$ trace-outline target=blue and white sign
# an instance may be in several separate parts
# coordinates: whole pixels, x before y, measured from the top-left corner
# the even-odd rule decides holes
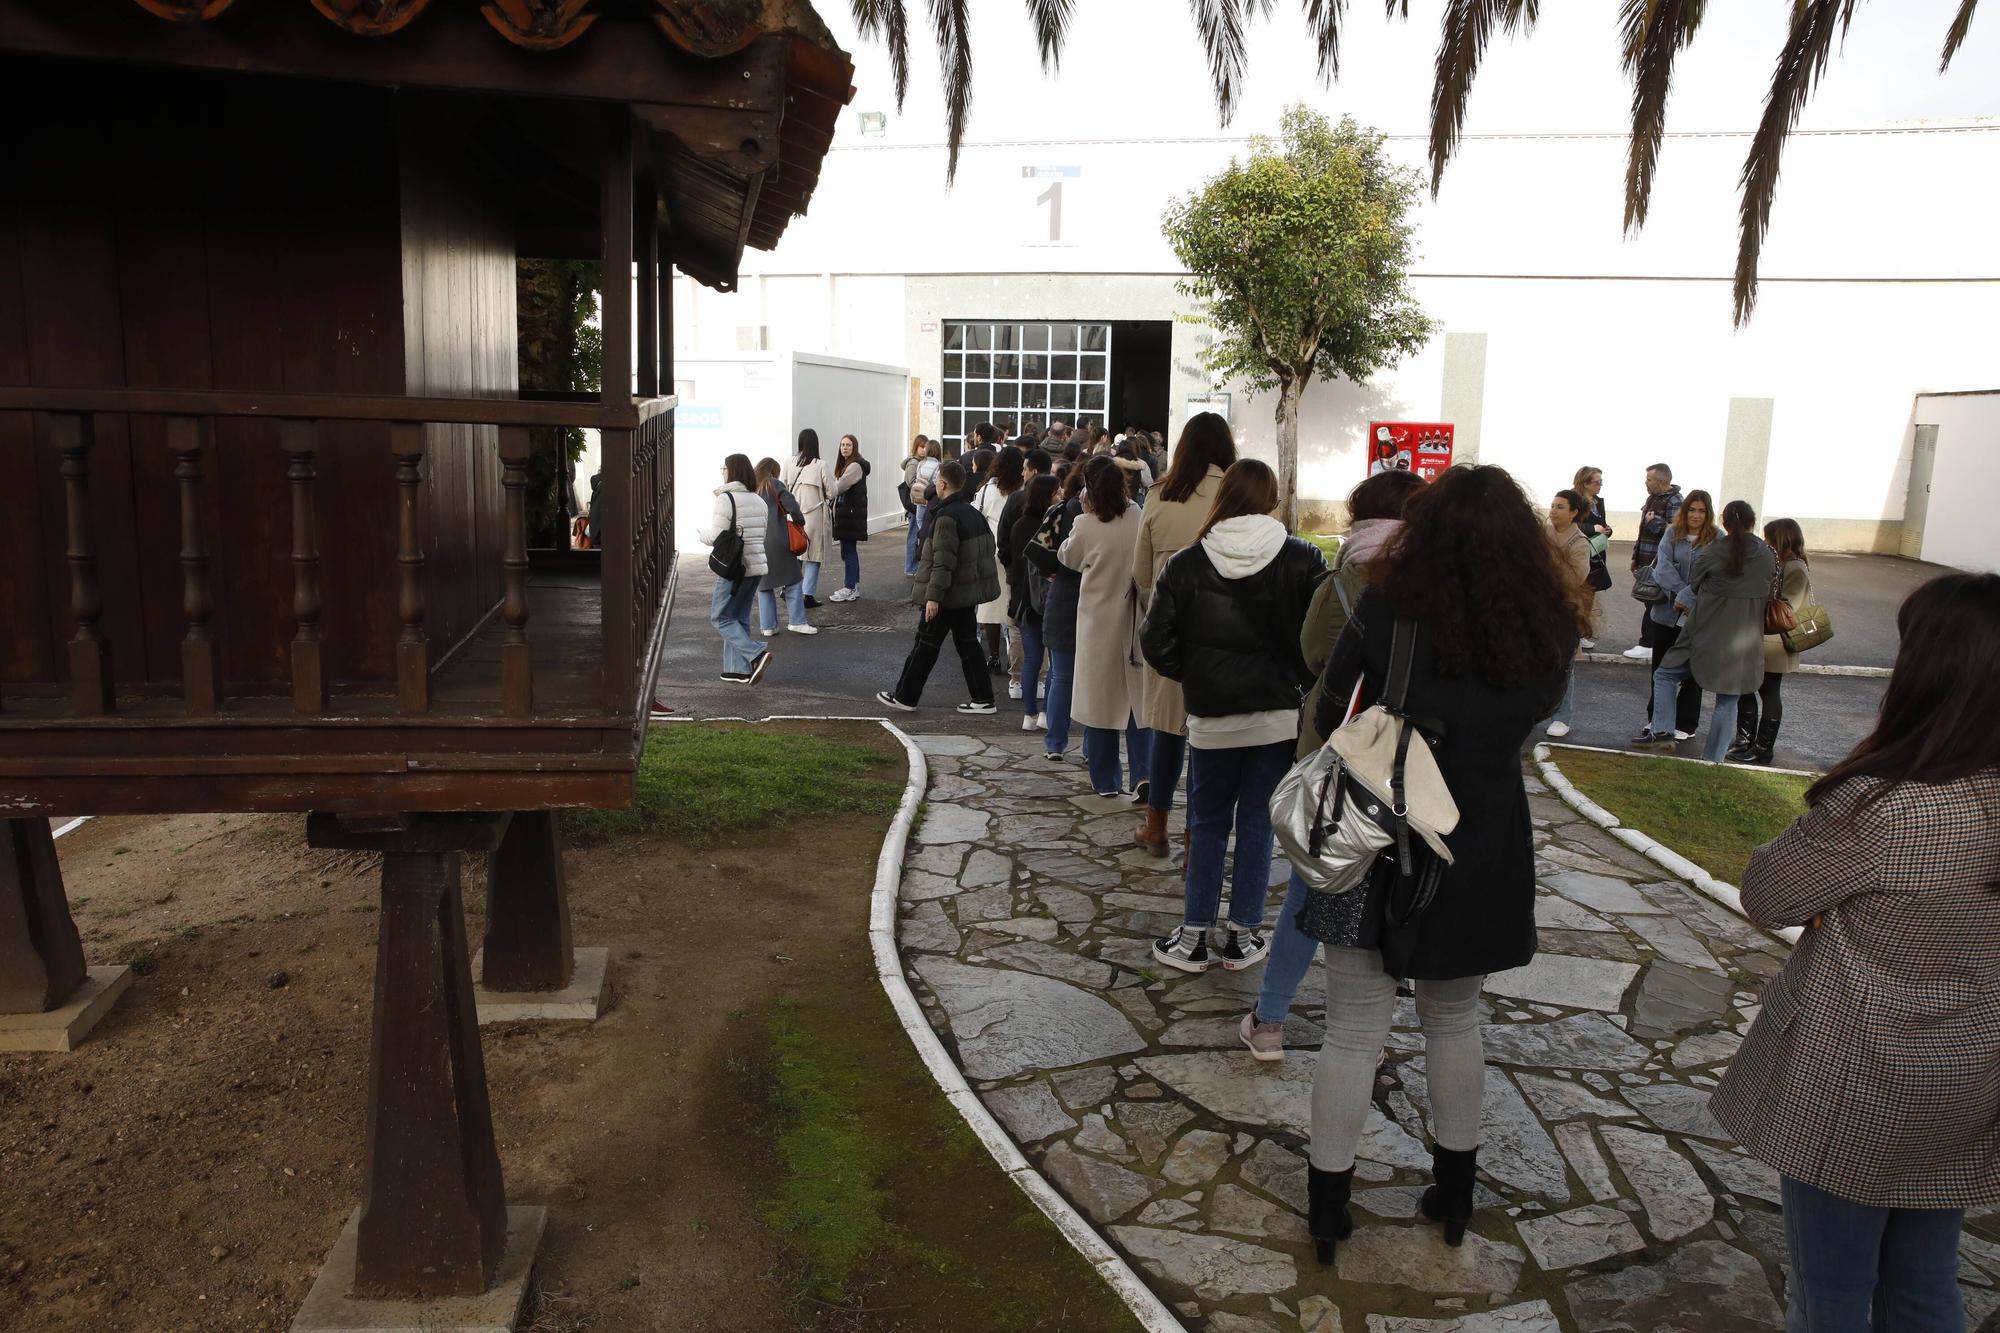
[[[723,427],[723,408],[718,405],[679,403],[675,409],[675,420],[677,429],[718,430]]]

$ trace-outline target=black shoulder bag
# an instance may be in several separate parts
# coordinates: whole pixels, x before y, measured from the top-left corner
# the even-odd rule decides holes
[[[736,583],[746,576],[743,537],[738,525],[740,511],[735,498],[735,492],[726,492],[730,505],[730,522],[728,527],[715,538],[708,561],[709,568],[719,577]]]

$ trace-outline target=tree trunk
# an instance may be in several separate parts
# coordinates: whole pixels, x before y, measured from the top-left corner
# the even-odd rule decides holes
[[[1289,531],[1296,531],[1298,508],[1297,480],[1298,474],[1298,416],[1304,385],[1302,380],[1283,380],[1280,385],[1280,395],[1276,413],[1276,434],[1278,457],[1277,476],[1280,499],[1279,517]]]

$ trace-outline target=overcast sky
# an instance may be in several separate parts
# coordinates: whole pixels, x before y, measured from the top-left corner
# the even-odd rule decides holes
[[[1021,0],[978,0],[973,4],[974,90],[969,141],[1217,135],[1269,131],[1286,103],[1301,98],[1332,114],[1347,112],[1394,135],[1426,132],[1441,0],[1412,0],[1409,20],[1388,20],[1376,0],[1351,0],[1345,27],[1341,78],[1330,90],[1317,80],[1313,47],[1297,0],[1276,0],[1271,20],[1251,23],[1247,95],[1230,128],[1218,125],[1201,45],[1186,5],[1169,0],[1076,0],[1076,17],[1058,75],[1044,75]],[[1836,55],[1802,123],[1807,127],[1844,128],[1917,119],[2000,115],[2000,12],[1981,14],[1948,75],[1937,75],[1938,52],[1959,0],[1874,0],[1860,5],[1843,53]],[[1528,38],[1494,41],[1473,88],[1468,133],[1617,132],[1629,124],[1629,88],[1620,66],[1617,8],[1610,0],[1542,4],[1542,20]],[[1711,4],[1702,34],[1680,60],[1668,119],[1671,130],[1753,129],[1788,22],[1791,0],[1730,0]],[[889,112],[889,134],[866,144],[935,142],[945,137],[940,73],[925,0],[907,0],[912,22],[912,80],[904,112],[896,117],[886,57],[879,41],[858,38],[845,0],[819,0],[820,11],[856,60],[856,97],[841,125],[839,144],[855,145],[858,110]]]

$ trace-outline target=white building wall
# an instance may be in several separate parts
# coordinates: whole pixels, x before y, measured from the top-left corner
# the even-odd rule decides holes
[[[1922,559],[1981,572],[2000,572],[2000,527],[1993,515],[1994,497],[2000,494],[2000,391],[1924,396],[1915,403],[1912,423],[1938,426],[1936,458],[1920,553]]]

